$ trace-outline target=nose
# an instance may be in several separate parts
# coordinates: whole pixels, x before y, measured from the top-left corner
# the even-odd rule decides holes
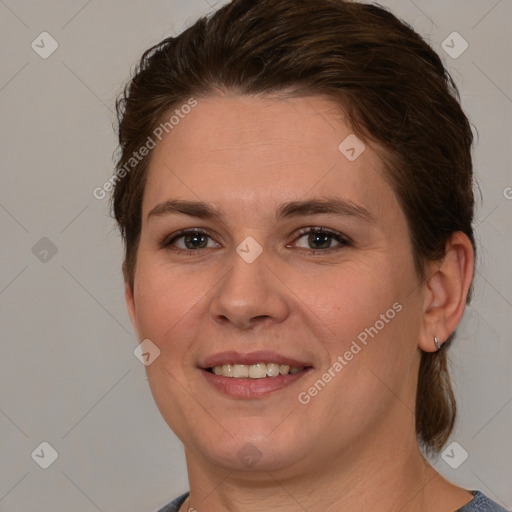
[[[210,315],[217,322],[224,324],[230,324],[239,329],[245,330],[264,323],[280,323],[288,316],[290,309],[286,292],[287,288],[279,278],[278,270],[270,267],[264,251],[255,261],[248,263],[234,251],[232,259],[232,265],[212,297],[210,305]]]

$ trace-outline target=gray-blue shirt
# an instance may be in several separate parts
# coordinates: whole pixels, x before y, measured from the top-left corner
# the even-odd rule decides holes
[[[479,491],[470,491],[475,497],[466,505],[454,512],[508,512],[508,511],[490,499],[481,492]],[[168,504],[159,510],[158,512],[178,512],[179,508],[185,501],[189,494],[190,493],[185,493]]]

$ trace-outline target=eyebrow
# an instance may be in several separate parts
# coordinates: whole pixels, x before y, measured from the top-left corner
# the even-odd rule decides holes
[[[376,220],[373,214],[364,207],[353,202],[335,197],[337,198],[315,198],[299,201],[292,201],[281,204],[276,212],[276,218],[278,221],[286,218],[319,214],[332,214],[340,216],[358,218],[368,223],[374,223]],[[175,214],[180,214],[202,219],[221,220],[223,215],[221,210],[213,206],[201,201],[192,201],[186,200],[170,199],[156,205],[148,214],[148,218],[165,216]]]

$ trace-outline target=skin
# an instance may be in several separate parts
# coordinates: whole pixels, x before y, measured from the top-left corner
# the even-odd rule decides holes
[[[451,237],[444,260],[429,263],[424,281],[416,273],[406,219],[387,180],[377,147],[367,143],[364,152],[351,163],[337,147],[352,132],[336,104],[326,98],[254,97],[221,94],[198,99],[198,105],[153,149],[143,201],[142,227],[133,289],[126,284],[126,302],[139,340],[150,339],[162,352],[146,369],[151,390],[162,416],[184,444],[191,492],[190,501],[183,506],[200,512],[265,510],[325,512],[345,510],[452,512],[471,500],[471,493],[446,481],[423,458],[416,443],[413,411],[421,351],[435,351],[434,336],[442,343],[454,330],[462,316],[473,273],[473,252],[468,238],[460,232]],[[269,349],[308,362],[313,370],[293,384],[262,398],[238,399],[223,395],[206,382],[198,366],[205,357],[226,350],[247,351]],[[276,208],[286,201],[338,197],[367,209],[372,220],[323,213],[276,220]],[[306,406],[297,401],[299,393],[308,390],[352,344],[359,334],[378,320],[397,302],[403,307]],[[222,210],[222,219],[202,219],[181,214],[147,216],[154,207],[169,199],[202,201]],[[299,228],[324,227],[351,237],[349,246],[327,238],[327,247],[298,233]],[[204,228],[208,233],[199,249],[193,235],[162,248],[158,241],[186,228]],[[254,262],[248,264],[235,250],[250,235],[264,250]],[[250,469],[237,454],[250,442],[262,456]],[[191,254],[178,253],[187,240]]]

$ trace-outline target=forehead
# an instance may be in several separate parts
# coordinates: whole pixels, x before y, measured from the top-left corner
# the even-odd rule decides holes
[[[379,209],[386,210],[386,203],[394,200],[394,194],[384,179],[384,166],[375,150],[357,138],[344,118],[342,110],[334,101],[320,97],[289,98],[236,96],[214,96],[196,99],[198,104],[165,134],[152,152],[143,204],[143,218],[157,204],[170,198],[202,200],[213,204],[229,213],[251,211],[255,214],[282,202],[307,198],[307,196],[338,195],[346,200],[371,207],[378,216]]]

